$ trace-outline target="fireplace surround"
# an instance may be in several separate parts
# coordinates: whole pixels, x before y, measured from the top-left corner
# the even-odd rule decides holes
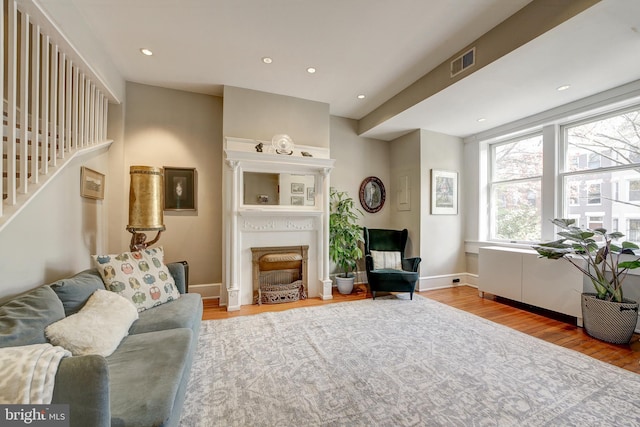
[[[249,305],[254,303],[253,258],[251,248],[285,246],[308,246],[308,252],[306,292],[309,298],[331,299],[332,284],[329,274],[328,239],[329,201],[329,175],[335,161],[329,158],[329,148],[296,145],[292,155],[277,154],[266,151],[258,152],[255,147],[262,141],[225,137],[223,184],[224,192],[223,227],[223,291],[221,295],[221,305],[226,305],[228,311],[239,310],[242,305]],[[283,199],[283,204],[260,204],[260,190],[257,197],[244,198],[245,192],[254,190],[245,187],[245,172],[250,173],[254,179],[256,173],[279,174],[283,176],[278,186],[278,198]],[[271,194],[268,198],[271,202],[275,196]],[[299,198],[303,199],[302,203],[298,203]]]

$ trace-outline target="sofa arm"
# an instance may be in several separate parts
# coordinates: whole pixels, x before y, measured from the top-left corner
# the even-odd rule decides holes
[[[421,257],[414,257],[412,258],[406,258],[402,260],[402,266],[403,270],[412,272],[416,272],[418,271],[418,267],[421,261]]]
[[[88,355],[64,358],[59,365],[55,380],[52,403],[57,404],[69,404],[70,422],[71,427],[83,426],[109,427],[111,423],[109,383],[109,373],[106,359],[98,355]]]
[[[173,276],[176,286],[178,290],[181,294],[185,294],[188,290],[188,263],[185,261],[177,261],[179,262],[168,263],[167,266],[171,275]]]

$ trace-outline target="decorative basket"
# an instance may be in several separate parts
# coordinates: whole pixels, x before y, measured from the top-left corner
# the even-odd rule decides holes
[[[258,304],[266,303],[267,304],[272,304],[298,301],[307,297],[301,280],[297,280],[292,283],[288,284],[265,285],[261,285],[258,298]]]
[[[630,300],[625,299],[622,303],[607,301],[596,298],[596,294],[590,293],[582,293],[582,304],[583,324],[586,332],[593,337],[608,342],[616,344],[628,344],[631,339],[637,323],[638,317],[638,303]]]

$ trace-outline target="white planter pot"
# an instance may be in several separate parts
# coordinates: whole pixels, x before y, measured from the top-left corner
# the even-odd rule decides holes
[[[355,277],[356,276],[352,275],[348,277],[336,276],[335,277],[338,290],[341,294],[351,294],[354,286]]]

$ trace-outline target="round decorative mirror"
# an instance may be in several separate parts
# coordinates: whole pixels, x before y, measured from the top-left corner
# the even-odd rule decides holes
[[[365,211],[371,213],[375,213],[381,210],[384,204],[386,195],[384,186],[382,182],[378,177],[371,176],[364,179],[361,184],[359,192],[359,196],[360,202]]]

